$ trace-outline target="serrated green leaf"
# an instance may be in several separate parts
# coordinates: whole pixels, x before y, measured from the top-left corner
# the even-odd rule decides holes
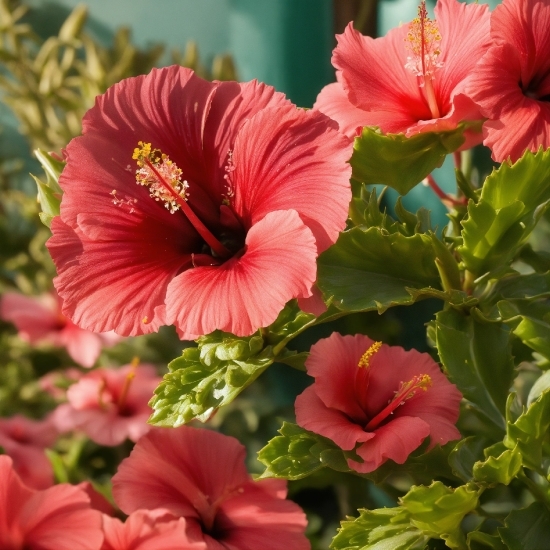
[[[542,355],[546,358],[550,360],[550,299],[545,299],[533,301],[531,300],[516,299],[514,300],[507,300],[498,302],[497,306],[503,321],[513,328],[513,332],[523,343]]]
[[[360,311],[377,310],[381,313],[393,305],[409,305],[415,302],[407,288],[418,289],[429,287],[440,288],[439,274],[435,262],[435,255],[430,236],[419,234],[409,237],[397,233],[389,234],[375,227],[365,229],[357,227],[341,234],[336,244],[320,255],[318,262],[318,284],[326,297],[333,297],[335,306],[345,311]]]
[[[480,436],[470,436],[459,441],[449,455],[449,463],[454,473],[461,479],[466,482],[471,481],[473,477],[473,467],[476,462],[483,458],[483,451],[487,444],[487,440]]]
[[[431,538],[442,538],[450,548],[463,548],[465,540],[460,530],[460,525],[465,515],[472,511],[477,507],[480,491],[474,486],[465,485],[454,489],[446,486],[439,481],[435,481],[429,486],[413,486],[405,496],[400,499],[400,503],[410,516],[410,522],[427,536]]]
[[[211,334],[200,338],[198,342],[198,347],[185,349],[181,357],[174,360],[168,365],[170,372],[165,375],[149,404],[154,410],[149,421],[153,425],[176,427],[195,419],[206,421],[216,408],[228,404],[245,388],[250,384],[275,360],[271,345],[263,349],[263,339],[257,334],[250,337],[240,338],[218,330]]]
[[[536,381],[532,387],[529,393],[527,401],[527,406],[530,406],[533,402],[539,398],[541,394],[550,389],[550,371],[545,371]]]
[[[409,138],[401,134],[381,134],[377,128],[364,127],[361,136],[355,138],[353,155],[350,161],[352,168],[352,178],[359,182],[367,184],[380,184],[387,185],[398,191],[402,196],[407,193],[437,167],[441,166],[446,156],[459,148],[464,141],[463,132],[463,126],[453,131],[436,133],[432,132],[418,134]]]
[[[359,510],[359,518],[352,518],[342,521],[339,529],[330,546],[331,550],[420,550],[425,548],[428,538],[422,532],[411,525],[407,514],[402,508],[386,508],[375,510]]]
[[[550,151],[540,151],[535,154],[528,152],[512,166],[505,162],[488,177],[483,186],[479,202],[470,201],[468,208],[468,217],[463,223],[463,244],[458,249],[466,268],[477,276],[493,271],[508,264],[526,241],[540,218],[550,205]]]
[[[513,422],[507,421],[507,432],[504,443],[508,449],[514,449],[516,446],[522,456],[522,461],[525,466],[532,469],[537,470],[541,469],[543,443],[548,434],[550,427],[550,391],[545,391],[526,409],[524,408],[523,413]]]
[[[467,538],[468,550],[485,550],[489,549],[494,550],[507,550],[507,548],[499,537],[495,535],[491,535],[479,531],[475,531],[468,533]]]
[[[62,190],[59,186],[58,182],[61,174],[66,163],[53,157],[52,155],[40,149],[34,150],[34,154],[44,170],[46,174],[47,178],[45,185],[52,189],[56,193],[62,194]]]
[[[517,273],[499,280],[494,285],[488,298],[491,302],[497,302],[503,299],[509,300],[516,299],[527,299],[531,300],[550,296],[550,272],[545,273],[533,273],[525,275]]]
[[[258,452],[258,459],[267,467],[261,478],[271,477],[295,480],[305,477],[328,465],[321,461],[321,453],[331,447],[330,443],[323,437],[308,431],[292,423],[285,422],[279,431],[280,435],[270,440],[267,445]],[[337,449],[333,443],[332,448]]]
[[[473,467],[473,474],[476,481],[491,484],[499,484],[508,485],[516,476],[522,467],[522,456],[517,446],[512,449],[507,449],[501,442],[485,450],[486,460],[476,462]]]
[[[60,195],[56,193],[49,187],[36,177],[32,176],[37,185],[38,193],[38,200],[43,211],[38,214],[43,224],[49,228],[53,217],[59,215],[61,199]]]
[[[296,300],[291,300],[285,307],[278,316],[275,322],[267,328],[264,335],[268,344],[275,346],[279,348],[314,322],[316,318],[315,315],[301,311]]]
[[[458,311],[449,309],[438,313],[436,317],[436,343],[439,355],[444,366],[451,379],[458,387],[464,396],[471,404],[497,427],[504,430],[505,426],[504,416],[507,398],[514,374],[514,366],[509,342],[510,332],[506,326],[500,323],[483,323]]]
[[[549,547],[550,535],[550,513],[547,507],[543,504],[539,502],[534,502],[526,508],[512,511],[505,520],[505,526],[498,529],[499,534],[509,550],[543,550]]]

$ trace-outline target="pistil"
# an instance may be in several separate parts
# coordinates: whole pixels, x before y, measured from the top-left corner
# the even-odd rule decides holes
[[[119,411],[123,411],[125,407],[128,394],[132,382],[136,375],[136,370],[139,363],[139,358],[133,357],[131,364],[131,370],[127,375],[117,401],[117,406]]]
[[[164,202],[167,209],[172,213],[180,209],[198,233],[216,255],[224,259],[231,257],[232,253],[217,239],[196,215],[187,202],[187,190],[189,185],[186,180],[181,181],[181,171],[168,157],[156,149],[151,150],[151,143],[138,142],[139,147],[134,150],[133,159],[137,161],[139,168],[136,173],[136,179],[138,184],[149,187],[151,196],[155,200]]]
[[[393,399],[392,398],[386,407],[367,423],[365,429],[371,431],[380,426],[380,424],[400,406],[405,404],[405,402],[413,398],[422,391],[427,391],[432,384],[430,375],[425,374],[422,374],[416,375],[409,381],[404,383],[402,381]]]
[[[366,408],[367,402],[371,368],[370,365],[371,358],[378,352],[382,345],[382,342],[376,341],[364,353],[359,360],[355,378],[355,383],[356,395],[360,405],[364,409]]]

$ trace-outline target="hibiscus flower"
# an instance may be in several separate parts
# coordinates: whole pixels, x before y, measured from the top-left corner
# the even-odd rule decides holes
[[[118,519],[103,515],[103,526],[105,539],[101,550],[206,550],[205,543],[189,541],[185,530],[186,524],[184,518],[176,518],[166,510],[139,510],[131,514],[124,523]]]
[[[245,468],[245,449],[236,439],[208,430],[183,426],[179,428],[154,429],[139,440],[129,457],[122,462],[113,478],[113,495],[120,508],[128,514],[140,509],[166,508],[175,515],[186,519],[189,538],[194,541],[204,541],[207,550],[239,549],[244,550],[278,550],[285,548],[296,550],[306,550],[311,547],[304,533],[306,525],[305,515],[297,505],[285,499],[286,493],[286,482],[278,480],[253,481]]]
[[[120,338],[115,334],[94,334],[77,326],[64,316],[61,311],[62,308],[60,298],[53,294],[46,294],[35,297],[26,296],[13,292],[8,292],[0,297],[0,318],[13,323],[19,331],[19,336],[31,344],[46,342],[54,346],[65,347],[72,360],[85,367],[92,367],[99,356],[103,346],[115,344]]]
[[[188,69],[175,66],[152,71],[149,75],[127,79],[109,89],[83,119],[83,134],[66,147],[67,163],[59,182],[64,192],[60,216],[54,218],[48,247],[59,271],[55,285],[64,302],[64,313],[80,326],[93,331],[114,330],[121,335],[134,335],[156,331],[160,325],[175,324],[182,338],[191,339],[218,329],[245,336],[273,322],[288,300],[310,298],[316,277],[316,256],[333,243],[344,228],[351,194],[349,183],[351,168],[346,162],[351,155],[349,140],[337,132],[335,123],[320,113],[297,109],[271,87],[259,83],[205,82]]]
[[[114,369],[100,368],[84,375],[67,390],[68,403],[59,405],[52,416],[59,431],[64,432],[79,428],[91,439],[100,445],[113,446],[119,445],[128,438],[135,442],[150,429],[147,421],[152,411],[147,404],[161,379],[156,373],[154,366],[145,364],[137,366],[137,362]]]
[[[500,161],[510,158],[514,163],[527,150],[535,152],[541,147],[550,148],[550,2],[541,0],[503,0],[502,4],[498,5],[491,16],[491,34],[494,44],[475,68],[468,91],[475,102],[480,106],[482,114],[489,119],[483,126],[484,144],[491,148],[493,160]]]
[[[372,472],[390,458],[400,465],[429,435],[430,441],[429,448],[461,437],[454,425],[458,419],[461,394],[448,380],[428,354],[375,342],[365,335],[344,336],[334,332],[329,338],[323,339],[312,346],[306,365],[308,373],[315,378],[315,382],[297,397],[295,404],[297,423],[304,428],[332,440],[345,451],[355,450],[364,462],[348,459],[349,467],[361,473]]]
[[[489,45],[489,13],[487,5],[465,4],[456,0],[440,0],[435,7],[435,21],[428,18],[424,0],[421,4],[418,17],[411,22],[389,31],[385,37],[375,39],[361,35],[350,23],[342,35],[337,36],[338,44],[333,53],[332,62],[337,71],[337,82],[329,85],[322,90],[314,107],[337,121],[342,131],[353,138],[363,126],[377,126],[385,133],[404,133],[408,137],[421,132],[454,130],[461,122],[481,120],[479,109],[463,94],[468,75]],[[481,141],[479,132],[469,131],[465,133],[468,147]]]
[[[101,526],[101,513],[90,508],[88,496],[79,488],[66,484],[57,485],[42,491],[33,490],[25,486],[13,469],[11,457],[0,455],[0,548],[12,550],[100,550],[103,538]]]
[[[53,445],[57,439],[58,433],[54,426],[51,416],[39,421],[29,419],[19,415],[8,418],[0,418],[0,446],[8,456],[12,458],[15,470],[27,486],[37,489],[44,489],[53,485],[53,469],[50,462],[45,453],[44,449]]]

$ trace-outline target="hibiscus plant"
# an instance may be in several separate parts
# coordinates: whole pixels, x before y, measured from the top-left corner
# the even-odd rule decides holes
[[[432,18],[422,0],[415,19],[373,40],[349,25],[340,36],[332,58],[336,81],[322,89],[312,109],[302,109],[264,83],[209,80],[181,65],[122,75],[99,90],[74,137],[57,152],[36,151],[46,177],[36,177],[42,222],[48,227],[47,249],[55,265],[54,285],[32,298],[2,287],[0,318],[14,325],[24,345],[64,347],[77,369],[43,368],[39,391],[47,395],[41,421],[17,415],[0,421],[0,526],[0,548],[119,550],[125,549],[266,550],[379,550],[384,549],[543,550],[550,547],[550,99],[550,0],[505,0],[491,12],[485,4],[438,0]],[[252,424],[280,384],[289,395],[297,370],[302,384],[286,410],[267,410],[262,437],[240,443],[226,421],[234,411],[249,411]],[[320,527],[300,489],[334,487],[340,524]],[[402,198],[422,184],[447,208],[447,217],[434,222],[426,208],[407,211]],[[454,163],[455,193],[444,192],[433,173],[449,156]],[[394,336],[392,322],[420,335],[413,348]],[[162,339],[172,325],[178,353]],[[163,372],[154,367],[164,355],[171,355]],[[96,468],[82,467],[86,454]],[[118,449],[115,459],[103,449]]]

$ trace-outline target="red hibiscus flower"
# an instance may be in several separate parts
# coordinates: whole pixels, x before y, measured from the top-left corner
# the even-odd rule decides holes
[[[400,464],[429,436],[430,447],[460,438],[460,434],[454,425],[458,419],[461,394],[455,386],[451,384],[428,354],[375,342],[365,335],[345,336],[334,332],[329,338],[321,340],[312,347],[306,365],[308,373],[315,378],[315,382],[297,397],[295,406],[297,422],[300,426],[330,439],[344,450],[355,450],[364,462],[348,460],[349,467],[361,473],[372,472],[388,459]]]
[[[46,294],[36,297],[25,296],[14,292],[9,292],[0,297],[0,318],[13,323],[17,328],[21,338],[32,344],[46,342],[55,346],[64,347],[73,360],[84,367],[92,367],[99,356],[103,346],[115,344],[120,339],[115,333],[97,334],[81,329],[64,316],[61,312],[62,307],[60,299],[53,294]]]
[[[14,468],[18,475],[27,486],[37,489],[44,489],[53,485],[53,469],[50,462],[45,453],[44,449],[53,445],[57,439],[58,433],[50,417],[40,421],[28,419],[20,415],[16,415],[10,418],[0,418],[0,446],[6,454],[12,458]]]
[[[335,129],[335,123],[320,113],[299,110],[272,88],[258,83],[206,82],[187,69],[176,66],[153,71],[147,76],[127,79],[109,89],[84,117],[83,135],[67,145],[67,164],[59,182],[64,191],[60,216],[54,219],[48,247],[57,266],[56,287],[64,302],[64,313],[82,328],[132,335],[156,331],[160,325],[175,323],[182,338],[192,338],[220,329],[244,336],[273,322],[288,300],[311,297],[318,253],[334,243],[340,230],[344,229],[351,192],[349,182],[351,168],[346,162],[351,155],[350,142]]]
[[[101,550],[206,550],[205,544],[200,542],[191,542],[186,535],[186,521],[182,518],[176,518],[166,510],[138,510],[130,515],[124,523],[118,519],[103,515],[103,526],[105,539]]]
[[[480,107],[483,115],[489,119],[483,126],[484,144],[491,148],[493,160],[502,161],[508,158],[515,162],[527,150],[535,152],[539,147],[550,148],[550,3],[546,0],[504,0],[491,14],[491,34],[494,44],[482,59],[474,71],[468,91],[472,98]]]
[[[129,457],[123,461],[113,479],[113,494],[116,502],[124,512],[129,514],[139,509],[165,508],[175,515],[186,519],[190,540],[205,542],[207,550],[239,549],[244,550],[278,550],[285,548],[296,550],[306,550],[311,547],[304,533],[306,525],[305,515],[297,505],[285,499],[287,483],[277,480],[253,481],[245,468],[245,449],[236,439],[208,430],[184,426],[179,428],[154,429],[139,440]]]
[[[428,18],[424,2],[420,5],[418,17],[410,23],[391,30],[385,37],[374,39],[362,35],[349,24],[344,33],[338,36],[338,45],[331,60],[337,71],[338,82],[323,88],[314,107],[338,121],[343,132],[352,137],[364,126],[377,126],[385,133],[404,133],[409,136],[422,132],[454,130],[460,122],[482,119],[478,109],[463,93],[467,76],[489,46],[489,11],[486,5],[467,5],[456,0],[440,0],[435,7],[435,22]],[[479,133],[467,132],[467,147],[481,141]]]
[[[86,374],[68,389],[67,396],[69,403],[58,406],[53,415],[54,421],[58,429],[63,432],[79,428],[91,439],[100,445],[113,446],[118,445],[128,438],[135,442],[151,428],[147,423],[151,411],[148,402],[161,379],[152,365],[139,365],[135,363],[115,369],[98,369]]]
[[[14,550],[100,550],[103,539],[101,524],[101,513],[90,508],[88,496],[79,488],[66,484],[57,485],[42,491],[32,490],[24,485],[13,469],[11,458],[0,455],[0,548]]]

